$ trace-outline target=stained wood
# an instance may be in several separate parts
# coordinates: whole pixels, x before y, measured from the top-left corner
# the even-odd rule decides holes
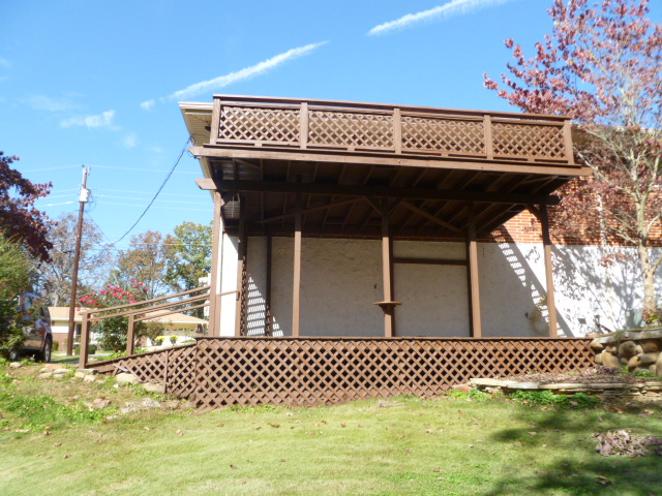
[[[391,338],[395,336],[395,307],[397,303],[394,300],[393,267],[393,243],[390,231],[388,214],[385,212],[382,217],[382,264],[383,286],[383,293],[384,297],[382,302],[378,302],[384,313],[384,337]]]
[[[466,245],[468,268],[467,272],[468,280],[468,291],[469,307],[470,327],[472,337],[477,338],[482,337],[482,326],[480,306],[479,274],[477,245],[475,224],[470,223],[468,228]]]
[[[293,282],[292,313],[292,337],[300,337],[300,304],[301,282],[301,263],[302,241],[302,215],[299,211],[295,217],[293,260]]]
[[[215,337],[220,335],[220,298],[218,295],[221,289],[219,283],[220,276],[219,271],[220,259],[220,245],[222,237],[221,226],[221,198],[220,193],[214,192],[213,206],[214,210],[213,214],[212,237],[211,270],[210,275],[209,318],[208,331],[211,336]]]
[[[556,337],[558,333],[557,315],[555,301],[555,296],[553,276],[552,253],[552,244],[549,229],[549,224],[548,211],[546,205],[540,205],[539,209],[543,240],[544,259],[546,280],[546,301],[548,310],[549,328],[550,337]]]

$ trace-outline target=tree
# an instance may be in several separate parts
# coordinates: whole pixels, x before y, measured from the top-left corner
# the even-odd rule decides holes
[[[120,252],[115,269],[111,272],[110,283],[129,289],[135,280],[144,284],[148,300],[154,298],[163,292],[164,288],[163,282],[166,263],[163,244],[163,235],[157,231],[148,231],[132,237],[129,249]]]
[[[18,160],[18,157],[5,155],[0,150],[0,232],[7,238],[24,244],[32,256],[44,261],[48,261],[51,244],[47,238],[47,227],[48,217],[34,206],[35,202],[40,198],[49,195],[51,184],[36,184],[23,177],[21,173],[11,167],[12,163]]]
[[[5,354],[21,344],[23,336],[22,330],[15,322],[18,307],[17,303],[19,295],[29,289],[30,285],[32,263],[28,256],[20,245],[7,239],[0,234],[0,352]]]
[[[199,286],[199,279],[208,275],[211,268],[211,226],[189,222],[185,222],[175,227],[174,234],[166,237],[164,245],[166,264],[165,281],[174,291],[182,291],[192,289]]]
[[[56,306],[68,305],[71,294],[71,279],[76,231],[77,218],[75,214],[70,213],[61,215],[51,226],[48,233],[48,238],[53,246],[50,252],[51,262],[45,267],[43,284],[47,290],[50,303]],[[109,256],[107,250],[103,249],[103,235],[97,225],[92,221],[88,219],[83,224],[79,273],[79,283],[78,294],[84,294],[93,289],[102,278],[104,273],[108,268]]]
[[[528,112],[570,115],[577,128],[574,153],[594,171],[592,178],[571,183],[554,215],[563,229],[597,230],[606,238],[616,239],[636,248],[643,276],[644,300],[644,320],[653,318],[657,303],[654,277],[662,262],[662,256],[654,257],[651,247],[652,237],[662,221],[662,172],[660,161],[662,144],[662,26],[653,24],[648,17],[648,0],[603,0],[589,4],[589,0],[554,0],[549,13],[553,23],[552,33],[536,44],[536,56],[527,59],[520,45],[509,39],[504,43],[512,52],[514,63],[507,64],[508,74],[501,74],[501,85],[485,74],[485,85],[511,103]],[[607,213],[601,221],[586,224],[586,212],[602,209]]]

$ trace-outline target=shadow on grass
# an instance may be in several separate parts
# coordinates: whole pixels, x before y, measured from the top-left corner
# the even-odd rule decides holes
[[[497,443],[512,443],[531,448],[543,448],[547,445],[563,451],[565,456],[546,459],[542,457],[531,459],[535,475],[521,475],[515,466],[510,474],[496,481],[491,489],[483,494],[489,496],[519,494],[570,494],[575,495],[604,494],[648,496],[662,494],[662,458],[654,455],[636,458],[620,456],[604,457],[596,453],[594,433],[626,428],[642,434],[662,436],[662,426],[660,410],[653,412],[643,406],[632,405],[633,411],[650,411],[647,415],[625,415],[608,412],[602,407],[583,410],[572,410],[565,408],[554,408],[542,412],[539,407],[519,407],[516,418],[524,423],[524,427],[516,429],[505,429],[494,434],[492,440]],[[654,414],[657,421],[651,421]],[[535,456],[540,456],[538,450]]]

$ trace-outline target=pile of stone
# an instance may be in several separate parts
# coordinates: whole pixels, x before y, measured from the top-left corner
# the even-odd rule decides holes
[[[620,368],[625,365],[630,372],[644,371],[662,377],[662,330],[654,330],[652,331],[634,331],[615,333],[593,339],[590,344],[590,348],[595,354],[595,363],[610,368]]]

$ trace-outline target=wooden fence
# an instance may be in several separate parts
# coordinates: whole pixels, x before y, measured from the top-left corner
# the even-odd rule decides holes
[[[351,152],[438,157],[462,157],[478,159],[557,163],[574,166],[570,120],[564,117],[540,115],[441,109],[361,103],[216,95],[214,99],[210,144],[215,145],[299,150],[324,151],[333,153]]]
[[[251,405],[264,403],[298,405],[333,403],[365,398],[386,397],[401,394],[413,394],[425,397],[439,394],[452,385],[465,382],[474,377],[500,377],[533,372],[558,372],[586,368],[593,364],[587,339],[549,338],[486,338],[480,339],[442,338],[201,338],[192,345],[90,365],[104,372],[128,371],[135,374],[143,381],[166,382],[166,391],[191,400],[197,407],[214,408],[232,404]]]

